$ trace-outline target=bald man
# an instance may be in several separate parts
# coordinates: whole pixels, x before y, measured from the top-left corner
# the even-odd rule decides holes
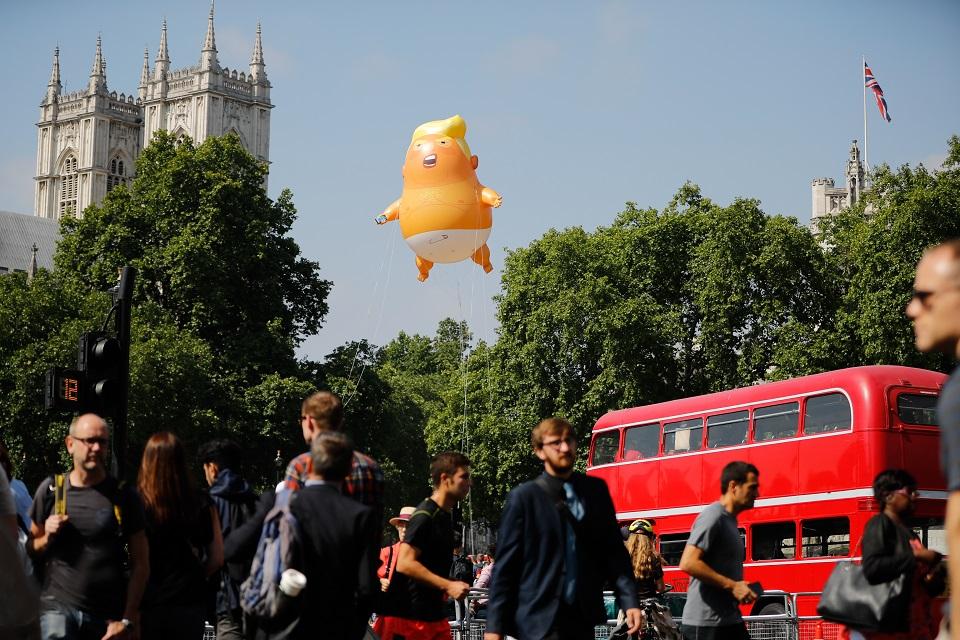
[[[108,424],[96,414],[84,414],[74,419],[64,442],[74,462],[69,474],[49,477],[39,485],[32,507],[32,553],[43,561],[46,577],[42,593],[40,622],[43,639],[118,640],[139,638],[139,605],[149,573],[149,555],[142,502],[132,487],[121,486],[107,471],[110,434]],[[131,572],[127,580],[124,566],[128,553]],[[63,496],[61,509],[56,509],[58,492]]]
[[[916,348],[923,352],[943,352],[960,361],[960,238],[929,248],[923,255],[917,267],[912,298],[906,308],[906,313],[913,323]],[[937,415],[941,430],[941,466],[947,478],[948,495],[946,525],[949,552],[948,569],[950,580],[951,606],[950,626],[952,638],[960,638],[960,366],[954,370],[941,393],[937,407]]]

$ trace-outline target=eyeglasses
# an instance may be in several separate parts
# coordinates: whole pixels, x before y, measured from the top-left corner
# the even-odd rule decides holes
[[[105,448],[109,443],[109,439],[102,437],[94,437],[84,438],[73,436],[71,436],[73,440],[77,441],[82,442],[85,446],[90,447],[94,445],[98,445],[102,448]]]
[[[549,447],[558,449],[565,443],[571,448],[575,447],[577,442],[575,438],[571,436],[563,439],[546,442],[543,442],[542,447]]]
[[[921,290],[913,289],[911,297],[911,301],[916,300],[925,308],[929,308],[928,300],[935,294],[958,289],[956,287],[951,287],[937,291],[927,290]]]

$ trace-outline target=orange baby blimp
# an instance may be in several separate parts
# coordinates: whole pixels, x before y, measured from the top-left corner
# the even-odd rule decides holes
[[[502,198],[496,191],[480,184],[475,172],[479,159],[471,153],[465,139],[466,123],[460,115],[445,119],[424,123],[414,131],[402,171],[404,183],[401,197],[389,205],[375,220],[379,224],[399,219],[402,236],[415,253],[420,282],[426,280],[434,263],[453,263],[470,258],[488,272],[492,271],[486,242],[492,227],[492,209],[501,206]]]

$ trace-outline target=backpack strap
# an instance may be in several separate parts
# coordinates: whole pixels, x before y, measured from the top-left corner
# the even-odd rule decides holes
[[[385,578],[388,580],[392,578],[392,574],[395,569],[393,565],[394,545],[391,544],[388,548],[389,551],[388,558]]]

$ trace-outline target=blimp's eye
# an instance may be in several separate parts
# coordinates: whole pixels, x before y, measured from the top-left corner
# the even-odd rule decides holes
[[[416,143],[415,146],[416,149],[420,149],[422,145],[422,143]]]
[[[442,145],[446,146],[448,144],[447,140],[441,140],[438,142]]]

